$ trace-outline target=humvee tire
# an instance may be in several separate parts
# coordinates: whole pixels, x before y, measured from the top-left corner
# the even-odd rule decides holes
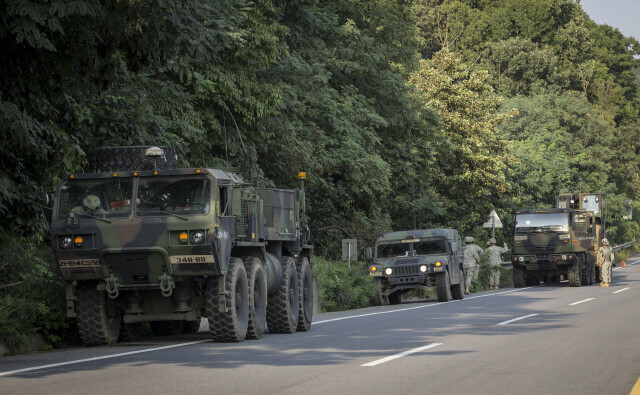
[[[459,279],[460,279],[459,283],[452,286],[451,285],[451,290],[452,298],[455,300],[462,300],[464,297],[464,273],[462,268],[460,268],[459,271]]]
[[[568,277],[569,285],[572,287],[580,287],[581,285],[581,260],[579,257],[578,259],[568,270]]]
[[[249,301],[248,305],[249,311],[249,318],[246,338],[251,339],[257,339],[261,338],[264,332],[266,321],[267,291],[267,287],[266,278],[262,264],[259,258],[252,256],[242,257],[247,275],[248,285]]]
[[[311,267],[308,258],[300,256],[297,261],[296,266],[300,291],[299,304],[299,316],[297,330],[300,331],[308,331],[311,326],[313,314],[313,280]]]
[[[291,334],[296,332],[299,318],[299,294],[300,294],[295,260],[291,257],[283,256],[281,262],[283,271],[278,288],[269,296],[267,307],[267,322],[269,333],[287,333]]]
[[[136,170],[175,169],[177,166],[177,158],[175,152],[172,148],[164,147],[160,147],[164,152],[164,156],[155,159],[145,155],[147,149],[154,146],[124,146],[122,147],[107,147],[95,149],[89,153],[89,168],[88,172],[95,172],[93,173],[119,171]]]
[[[92,282],[80,282],[77,286],[77,323],[81,339],[84,344],[90,345],[114,344],[118,341],[121,325],[121,314],[116,310],[114,301],[107,297],[106,291],[100,291],[96,289],[96,284]]]
[[[450,281],[447,271],[436,274],[436,288],[437,298],[439,302],[449,302],[452,298],[450,285]]]
[[[228,269],[225,275],[225,288],[224,292],[225,298],[225,306],[224,310],[220,311],[219,283],[217,277],[209,277],[206,286],[206,301],[205,314],[209,322],[209,326],[212,337],[214,341],[223,342],[240,342],[244,340],[247,333],[249,317],[249,307],[248,284],[246,273],[242,260],[238,258],[232,257],[229,261]]]
[[[514,287],[517,288],[521,288],[525,287],[525,272],[524,268],[518,267],[514,267],[513,270],[513,277]]]
[[[173,336],[178,335],[183,333],[184,327],[184,321],[170,321],[154,321],[150,322],[150,326],[152,334],[157,337],[169,336]]]
[[[392,293],[388,295],[389,304],[392,305],[396,305],[401,303],[402,301],[402,293],[401,291],[397,291]]]
[[[373,278],[373,280],[372,280],[375,293],[371,300],[370,304],[373,306],[381,306],[387,304],[386,302],[386,298],[383,296],[382,291],[382,283],[380,278]]]

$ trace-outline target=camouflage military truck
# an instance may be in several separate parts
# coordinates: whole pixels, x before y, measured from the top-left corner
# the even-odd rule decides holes
[[[92,173],[70,175],[56,186],[52,224],[52,245],[66,288],[67,316],[76,317],[81,339],[87,345],[108,344],[134,336],[144,322],[149,322],[154,335],[163,335],[197,331],[202,317],[207,317],[214,341],[235,341],[261,337],[267,325],[270,333],[289,333],[311,329],[313,298],[311,259],[312,251],[305,213],[305,194],[303,184],[301,189],[254,188],[229,170],[206,168],[175,169],[176,157],[162,147],[120,147],[100,149],[93,156]]]
[[[453,299],[464,299],[463,245],[457,230],[447,229],[433,229],[431,230],[417,230],[386,233],[379,237],[375,244],[375,252],[367,248],[367,258],[372,260],[369,266],[369,274],[373,279],[377,293],[373,304],[379,305],[400,303],[402,299],[402,294],[416,288],[426,289],[435,286],[438,300],[443,303]]]
[[[515,214],[514,239],[512,255],[514,286],[537,285],[541,278],[550,283],[559,281],[561,275],[568,278],[569,284],[574,287],[591,284],[598,279],[598,271],[596,265],[597,252],[602,240],[605,236],[605,216],[606,202],[601,194],[591,193],[559,194],[556,208],[532,210],[518,210]]]

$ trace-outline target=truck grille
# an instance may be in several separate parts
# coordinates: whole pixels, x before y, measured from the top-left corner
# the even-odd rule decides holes
[[[418,274],[419,271],[418,266],[412,265],[408,265],[406,266],[399,266],[395,267],[394,274],[397,276],[405,276],[409,275]]]

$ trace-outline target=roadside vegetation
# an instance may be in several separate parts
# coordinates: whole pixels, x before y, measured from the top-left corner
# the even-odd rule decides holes
[[[32,2],[0,0],[0,124],[3,139],[0,157],[0,340],[16,346],[26,341],[25,334],[40,332],[56,344],[65,342],[61,329],[71,324],[64,317],[63,292],[49,249],[46,195],[64,175],[84,170],[90,150],[103,146],[150,144],[172,146],[178,153],[180,166],[240,165],[243,161],[242,146],[246,146],[253,169],[244,177],[259,186],[295,187],[295,171],[307,171],[308,210],[316,256],[315,266],[325,311],[365,305],[369,289],[355,264],[347,270],[335,262],[343,235],[334,230],[338,227],[360,240],[359,246],[371,246],[380,233],[392,230],[444,227],[484,240],[487,235],[481,225],[494,208],[506,227],[497,234],[498,244],[510,239],[513,209],[551,207],[558,191],[601,192],[608,198],[608,236],[613,245],[640,238],[640,66],[638,41],[609,26],[595,24],[574,0],[520,0],[486,1],[452,0],[298,1],[262,0],[253,2],[219,1],[97,2],[92,0]],[[626,198],[634,201],[634,220],[623,220]]]

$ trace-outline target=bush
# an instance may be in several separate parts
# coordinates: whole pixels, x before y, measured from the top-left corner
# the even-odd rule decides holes
[[[337,311],[367,307],[375,293],[372,283],[364,264],[356,262],[351,262],[350,266],[347,262],[329,260],[319,256],[313,258],[313,269],[318,281],[320,310],[324,312]]]
[[[36,333],[41,333],[47,341],[55,345],[60,344],[61,340],[60,334],[68,326],[66,320],[64,286],[62,281],[53,262],[50,248],[37,240],[23,238],[5,237],[0,233],[0,323],[0,341],[4,342],[14,351],[23,348],[28,348],[29,336]]]

